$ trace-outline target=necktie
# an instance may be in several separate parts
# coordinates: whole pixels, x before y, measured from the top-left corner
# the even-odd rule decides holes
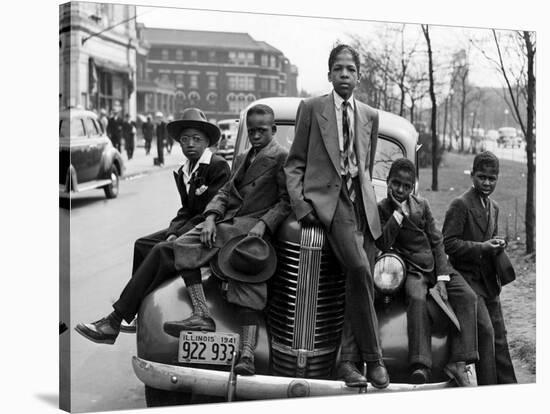
[[[353,185],[353,180],[350,173],[350,167],[349,162],[351,154],[350,155],[351,149],[349,131],[349,120],[347,110],[349,103],[347,100],[342,103],[342,118],[343,130],[344,146],[343,150],[345,175],[345,179],[346,185],[350,199],[353,203],[355,200],[355,193]]]

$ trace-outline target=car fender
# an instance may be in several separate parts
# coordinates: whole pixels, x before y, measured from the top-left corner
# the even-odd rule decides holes
[[[113,147],[110,142],[105,149],[102,154],[100,173],[99,178],[109,178],[111,169],[114,164],[117,168],[120,176],[122,176],[124,172],[125,168],[124,162],[121,155],[117,149]]]

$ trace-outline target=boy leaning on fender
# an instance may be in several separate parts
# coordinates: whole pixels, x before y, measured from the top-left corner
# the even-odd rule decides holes
[[[429,380],[432,363],[431,346],[431,327],[427,304],[428,289],[434,286],[443,299],[448,299],[456,314],[461,328],[460,332],[453,327],[449,334],[451,342],[451,352],[450,361],[443,370],[460,386],[470,385],[465,365],[478,360],[476,328],[476,295],[463,278],[448,263],[443,246],[442,235],[436,227],[428,202],[424,199],[413,194],[416,173],[414,164],[404,157],[393,162],[387,178],[388,194],[378,205],[380,218],[383,227],[381,236],[375,242],[382,252],[391,248],[403,258],[406,264],[406,273],[405,288],[407,303],[407,324],[411,373],[411,383],[425,383]]]

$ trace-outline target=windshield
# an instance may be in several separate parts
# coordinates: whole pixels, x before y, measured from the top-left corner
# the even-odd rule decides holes
[[[67,119],[60,119],[59,124],[59,138],[69,138],[70,136],[69,123]]]

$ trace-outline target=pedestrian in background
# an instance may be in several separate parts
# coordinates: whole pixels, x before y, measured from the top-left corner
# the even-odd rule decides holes
[[[107,131],[109,137],[114,147],[121,153],[122,126],[123,121],[120,115],[120,112],[116,113],[112,111],[108,122]]]
[[[107,129],[109,120],[105,108],[101,108],[100,110],[99,119],[103,129],[103,132],[107,133]]]
[[[146,155],[149,155],[151,147],[151,143],[155,132],[155,125],[153,124],[152,117],[153,116],[149,115],[147,117],[146,123],[145,121],[142,125],[142,131],[145,142],[145,149]]]
[[[167,150],[168,154],[170,154],[174,143],[174,140],[169,133],[166,137],[166,142]],[[174,121],[174,117],[171,115],[169,115],[168,118],[168,123],[169,123]]]
[[[125,114],[125,115],[122,127],[122,133],[125,143],[125,149],[127,153],[128,160],[132,160],[135,144],[136,127],[134,121],[130,119],[130,114]]]
[[[155,114],[157,122],[156,128],[157,150],[157,159],[155,164],[160,166],[164,165],[164,148],[166,133],[166,124],[164,121],[162,112],[158,112]]]

